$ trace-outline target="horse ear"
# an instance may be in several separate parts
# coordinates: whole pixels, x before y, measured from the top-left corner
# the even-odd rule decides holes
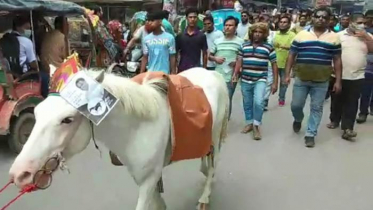
[[[96,78],[96,81],[100,83],[102,83],[104,79],[105,74],[104,70],[103,72],[102,70]]]

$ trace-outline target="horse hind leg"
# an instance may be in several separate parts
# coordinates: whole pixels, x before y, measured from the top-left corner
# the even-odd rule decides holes
[[[206,210],[208,203],[209,205],[209,200],[211,193],[211,188],[214,175],[215,171],[214,162],[214,153],[210,153],[212,154],[208,155],[206,159],[207,159],[208,165],[206,180],[204,187],[203,193],[199,200],[199,205],[197,208],[197,209],[202,210]]]
[[[208,163],[207,157],[203,157],[202,159],[201,157],[201,165],[200,170],[205,176],[206,178],[208,175],[208,170],[207,161]]]
[[[205,174],[206,178],[206,181],[204,187],[203,193],[199,200],[199,205],[196,209],[202,210],[206,210],[208,203],[209,205],[210,198],[213,179],[215,175],[216,166],[217,166],[218,157],[220,153],[221,148],[225,138],[226,138],[228,120],[229,112],[227,108],[225,110],[223,121],[221,126],[219,130],[220,132],[213,136],[215,146],[211,148],[210,154],[202,159],[201,168],[201,172]],[[207,161],[207,165],[206,167],[206,163]]]

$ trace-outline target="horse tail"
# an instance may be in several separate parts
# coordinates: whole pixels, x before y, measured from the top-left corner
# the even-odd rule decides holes
[[[225,106],[225,111],[221,129],[220,136],[220,142],[223,143],[224,143],[227,136],[227,130],[229,118],[229,95],[225,80],[224,79],[221,75],[220,73],[214,72],[216,76],[220,81],[220,82],[222,85],[221,90],[223,93],[223,99]]]
[[[227,137],[227,131],[229,119],[229,103],[228,106],[226,106],[225,114],[223,122],[222,127],[220,138],[222,142],[225,142],[225,140]]]

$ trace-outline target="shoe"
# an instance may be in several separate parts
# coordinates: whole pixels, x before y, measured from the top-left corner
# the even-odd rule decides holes
[[[268,111],[268,107],[264,107],[263,111],[266,112]]]
[[[279,101],[279,106],[281,107],[285,106],[285,101]]]
[[[331,122],[328,124],[327,123],[327,128],[331,129],[335,129],[339,127],[339,123]]]
[[[373,116],[373,106],[371,106],[370,109],[370,115]]]
[[[353,138],[357,137],[357,133],[354,131],[349,129],[345,129],[347,130],[344,130],[342,135],[342,139],[349,141],[355,141],[355,139]]]
[[[305,143],[306,147],[311,148],[313,148],[315,145],[315,141],[314,137],[307,137],[306,135],[305,139]]]
[[[253,126],[251,123],[250,125],[246,125],[241,132],[241,133],[246,134],[252,131],[253,130]]]
[[[360,124],[365,123],[367,119],[367,115],[361,114],[359,114],[358,118],[356,120],[357,123]]]
[[[295,133],[299,133],[299,132],[301,128],[301,122],[298,122],[294,121],[293,124],[293,130]]]
[[[260,131],[259,126],[254,126],[253,131],[253,136],[254,140],[261,140],[262,136],[261,138],[261,134]]]

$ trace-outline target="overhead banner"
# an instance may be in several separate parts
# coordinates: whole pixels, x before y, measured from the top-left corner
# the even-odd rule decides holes
[[[212,15],[214,19],[214,24],[216,29],[223,31],[224,27],[224,21],[228,16],[232,16],[238,18],[240,21],[241,19],[241,13],[238,12],[233,9],[220,9],[222,10],[218,10],[212,11]]]

